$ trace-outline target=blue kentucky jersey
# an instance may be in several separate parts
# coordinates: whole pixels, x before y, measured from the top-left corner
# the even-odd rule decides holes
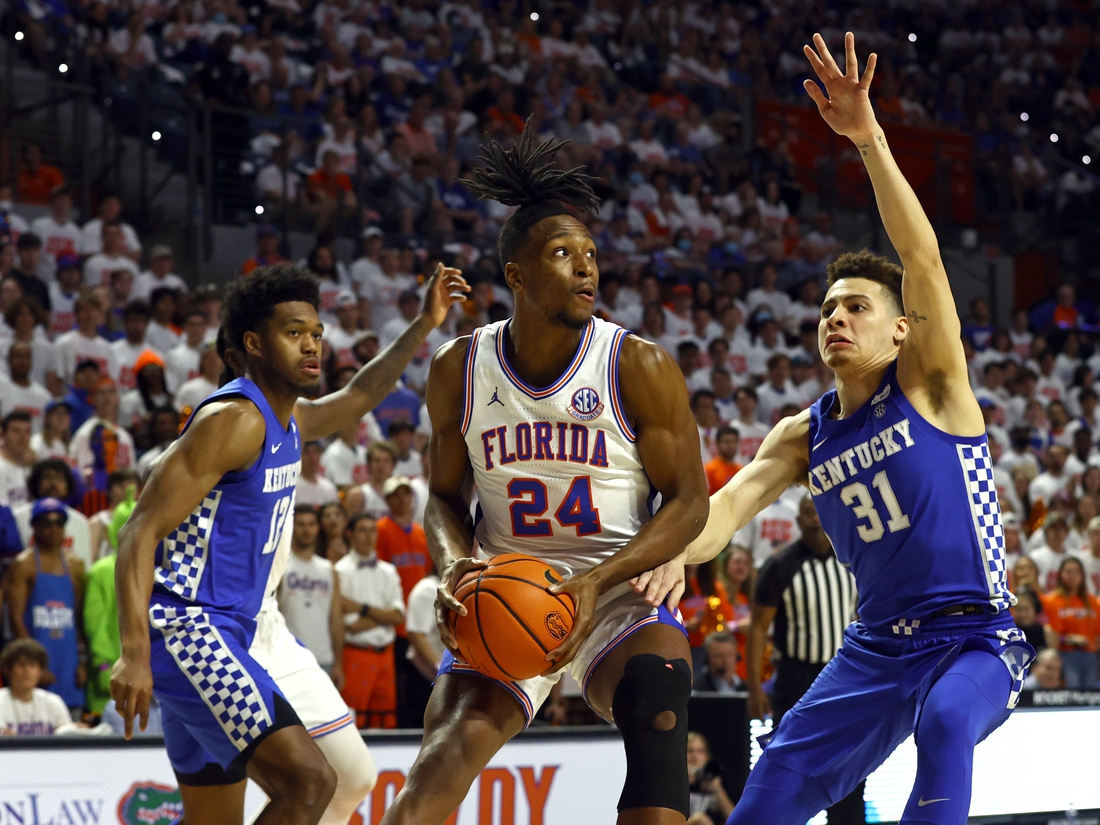
[[[839,561],[850,568],[857,582],[860,619],[869,626],[892,624],[901,619],[925,618],[942,608],[960,604],[982,604],[995,613],[1005,610],[1016,601],[1007,588],[1003,530],[986,435],[964,438],[943,433],[918,415],[897,384],[895,360],[873,397],[851,416],[838,420],[826,417],[836,401],[836,390],[827,393],[811,407],[809,487],[823,527],[833,543]]]
[[[252,623],[260,608],[275,552],[284,529],[292,525],[295,488],[300,465],[300,439],[294,418],[285,430],[257,385],[244,377],[230,382],[207,398],[194,412],[213,401],[242,396],[252,401],[263,414],[267,427],[265,441],[259,458],[250,469],[225,474],[189,516],[157,546],[155,580],[151,601],[153,605],[201,608],[236,615],[243,623]],[[220,446],[212,443],[208,449],[217,450]]]

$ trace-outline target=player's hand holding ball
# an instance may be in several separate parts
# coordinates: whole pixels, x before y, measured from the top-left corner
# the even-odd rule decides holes
[[[563,582],[558,573],[543,560],[523,554],[501,554],[472,569],[467,566],[447,596],[462,609],[446,609],[447,634],[453,642],[452,650],[458,659],[486,676],[503,681],[519,681],[562,668],[572,657],[579,642],[570,645],[577,630],[576,608],[587,595],[577,595],[580,577]]]
[[[601,585],[591,570],[585,573],[576,575],[548,588],[552,594],[569,596],[575,606],[575,613],[571,630],[561,646],[548,654],[546,658],[553,663],[551,672],[556,672],[567,666],[579,652],[580,647],[587,638],[592,629],[592,620],[597,602],[601,592]]]
[[[427,285],[422,315],[429,320],[434,328],[443,324],[452,305],[464,301],[471,289],[458,268],[445,267],[440,261]]]
[[[455,589],[466,574],[483,568],[488,564],[485,560],[468,557],[453,559],[442,572],[437,590],[436,609],[436,620],[442,643],[454,656],[459,656],[457,645],[452,629],[452,612],[462,616],[467,615],[467,608],[453,596]]]

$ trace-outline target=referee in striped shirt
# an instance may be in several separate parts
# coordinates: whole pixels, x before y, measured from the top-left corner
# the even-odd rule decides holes
[[[812,498],[807,494],[801,502],[797,521],[802,533],[801,538],[769,558],[761,567],[755,587],[746,653],[746,663],[750,718],[763,718],[771,711],[775,726],[803,695],[842,644],[844,628],[855,618],[856,592],[854,577],[836,559],[831,543],[821,526]],[[828,809],[829,825],[861,825],[865,823],[862,782],[850,795]],[[773,645],[776,658],[775,679],[770,698],[763,690],[761,674],[768,630],[774,622]]]

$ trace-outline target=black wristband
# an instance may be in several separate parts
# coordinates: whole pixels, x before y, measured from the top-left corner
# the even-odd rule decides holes
[[[369,605],[363,604],[359,612],[360,617],[365,618],[369,618],[369,615],[371,608]]]

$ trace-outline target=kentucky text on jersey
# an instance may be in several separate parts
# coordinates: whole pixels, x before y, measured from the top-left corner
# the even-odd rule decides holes
[[[263,493],[272,493],[296,487],[300,462],[273,467],[265,468]]]
[[[534,421],[518,423],[514,427],[502,426],[486,430],[481,433],[485,461],[484,470],[493,470],[496,464],[507,465],[517,462],[540,461],[554,461],[588,465],[601,468],[608,468],[608,455],[604,430],[565,422]]]
[[[855,476],[860,469],[865,470],[869,469],[875,464],[915,444],[910,432],[910,421],[906,418],[880,431],[874,436],[811,468],[809,475],[809,488],[812,495],[816,496],[828,491],[835,485],[842,483]],[[820,488],[814,484],[816,480]]]

